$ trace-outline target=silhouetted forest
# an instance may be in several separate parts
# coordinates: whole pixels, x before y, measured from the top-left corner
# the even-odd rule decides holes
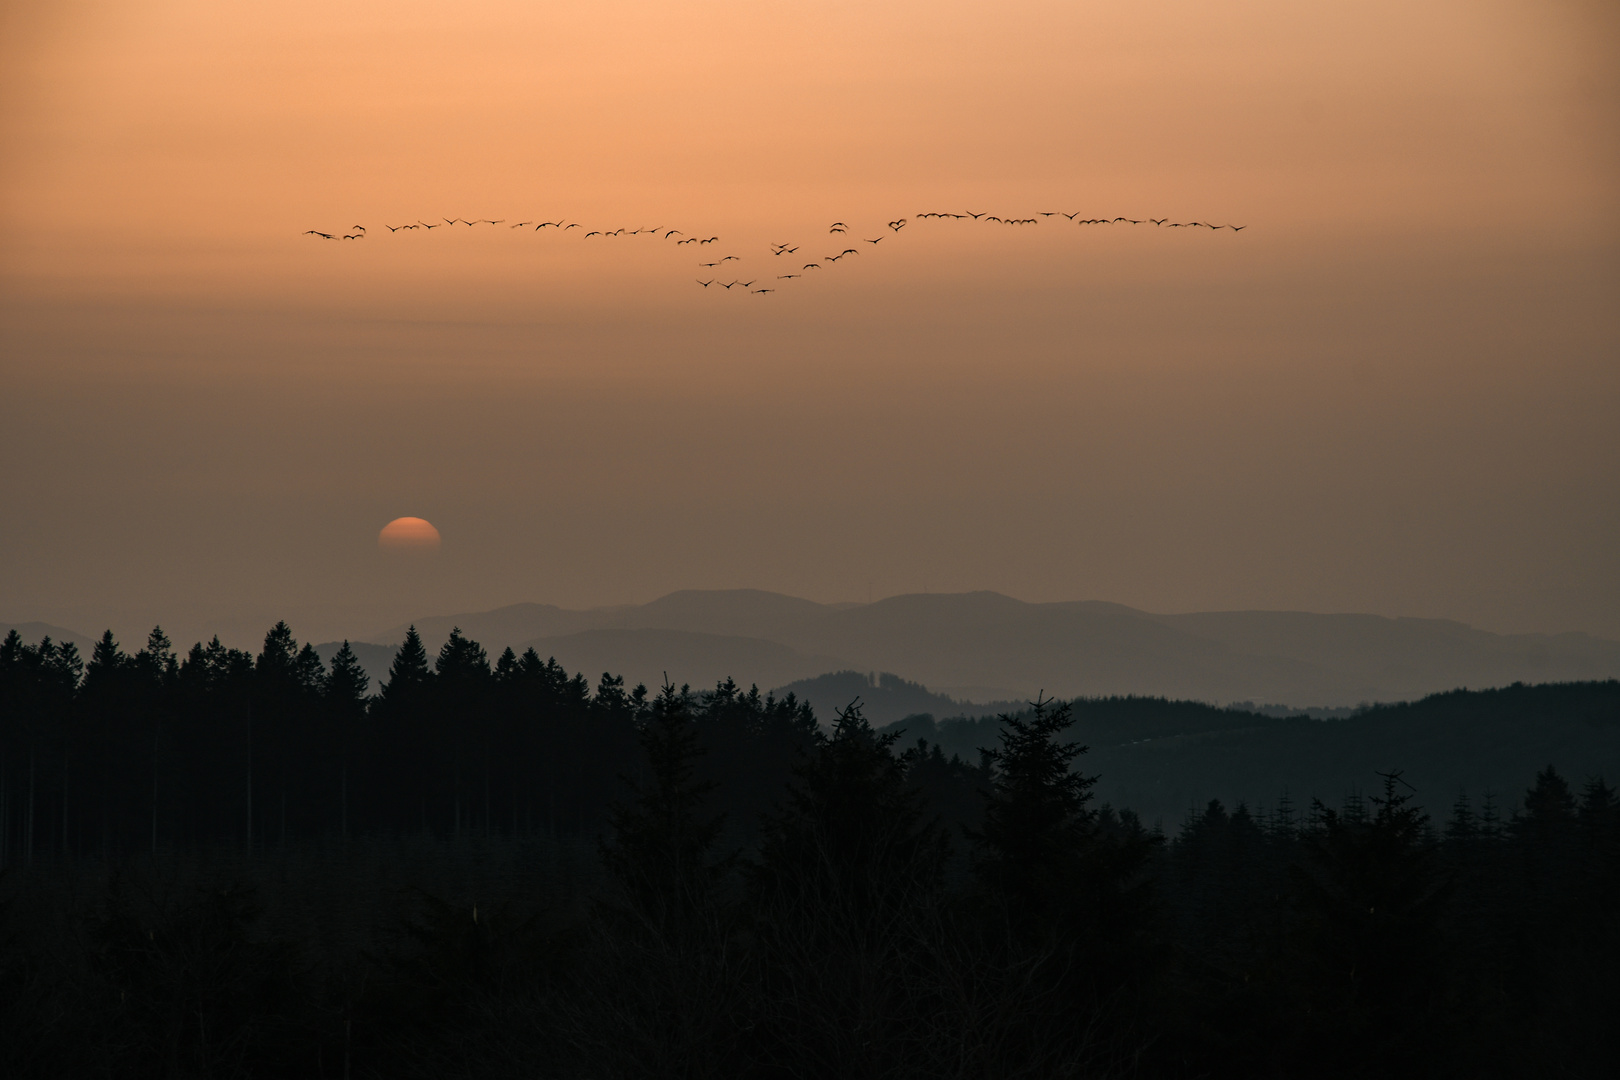
[[[590,682],[531,652],[490,657],[458,632],[431,658],[412,630],[378,694],[347,645],[328,664],[278,623],[257,656],[212,642],[179,656],[159,629],[131,655],[107,633],[86,659],[72,645],[0,643],[0,1067],[8,1075],[411,1077],[1609,1076],[1620,1055],[1615,974],[1620,950],[1620,796],[1579,762],[1526,762],[1526,786],[1512,794],[1415,791],[1397,768],[1367,778],[1373,795],[1278,796],[1265,810],[1210,801],[1168,834],[1096,799],[1087,749],[1074,740],[1076,708],[1132,733],[1132,704],[1054,702],[959,725],[948,757],[932,721],[874,731],[857,702],[821,719],[805,703],[724,682],[709,691]],[[1471,707],[1616,719],[1615,683],[1532,687],[1442,703],[1462,720]],[[1180,732],[1222,711],[1159,701]]]

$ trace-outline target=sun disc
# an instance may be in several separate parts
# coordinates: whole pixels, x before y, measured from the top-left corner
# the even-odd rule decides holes
[[[388,523],[378,534],[378,547],[386,550],[407,551],[436,551],[440,546],[441,538],[437,529],[427,520],[417,517],[400,517]]]

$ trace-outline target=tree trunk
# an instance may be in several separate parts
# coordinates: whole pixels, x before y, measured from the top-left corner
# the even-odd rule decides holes
[[[246,816],[247,848],[251,854],[253,847],[253,794],[252,727],[251,704],[247,710],[247,743]]]
[[[24,854],[26,863],[32,864],[34,840],[35,810],[35,755],[34,748],[31,744],[30,750],[29,769],[29,788],[28,805],[26,821],[26,834],[24,840]]]
[[[154,734],[153,768],[152,773],[153,780],[151,808],[151,850],[154,857],[157,853],[158,837],[158,813],[159,791],[158,758],[158,735],[155,729]]]

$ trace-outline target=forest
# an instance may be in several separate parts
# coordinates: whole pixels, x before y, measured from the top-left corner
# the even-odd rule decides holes
[[[1398,766],[1367,777],[1367,792],[1279,793],[1266,809],[1211,801],[1166,828],[1098,800],[1076,716],[1128,717],[1124,701],[1046,701],[971,723],[871,726],[857,700],[825,717],[800,700],[723,682],[711,689],[630,687],[611,674],[592,681],[530,651],[496,656],[456,631],[434,657],[412,629],[377,692],[347,643],[328,663],[278,623],[257,655],[210,641],[179,655],[160,629],[129,653],[107,632],[86,658],[71,644],[0,642],[0,1067],[7,1076],[306,1077],[979,1077],[1608,1076],[1620,1052],[1614,1024],[1620,932],[1620,795],[1581,761],[1526,762],[1530,783],[1503,794],[1416,791]],[[1520,688],[1493,698],[1451,697],[1445,709],[1554,710],[1612,726],[1620,721],[1613,682]]]

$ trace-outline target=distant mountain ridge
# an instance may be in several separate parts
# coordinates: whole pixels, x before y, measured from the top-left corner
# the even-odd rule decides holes
[[[1100,601],[1028,603],[993,592],[902,595],[867,604],[830,605],[758,590],[685,590],[643,604],[577,611],[536,603],[417,621],[428,647],[437,648],[454,625],[492,651],[530,647],[583,671],[614,670],[653,686],[667,669],[672,680],[700,686],[725,675],[765,688],[842,670],[888,672],[931,687],[974,687],[973,698],[1023,699],[1040,692],[1065,697],[1133,694],[1215,702],[1248,701],[1304,707],[1410,700],[1443,690],[1620,677],[1620,643],[1581,634],[1495,634],[1445,620],[1342,614],[1248,611],[1163,615]],[[658,660],[653,631],[698,636],[668,639],[669,661]],[[403,639],[404,625],[375,636],[386,642]]]
[[[0,639],[6,636],[14,629],[27,645],[36,645],[43,637],[49,637],[58,644],[70,642],[76,646],[83,657],[87,659],[95,644],[95,639],[76,631],[42,622],[8,623],[0,621]]]

